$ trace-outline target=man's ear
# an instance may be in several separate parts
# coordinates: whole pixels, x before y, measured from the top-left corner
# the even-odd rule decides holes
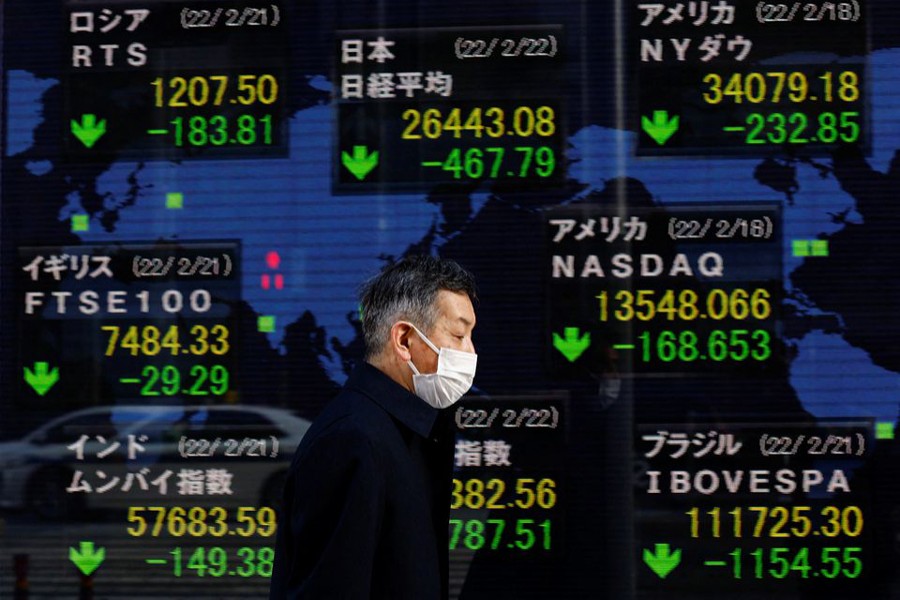
[[[412,326],[408,323],[400,321],[396,323],[391,327],[390,334],[390,342],[389,342],[391,354],[399,359],[404,363],[408,362],[411,358],[410,345],[410,338],[414,333]]]

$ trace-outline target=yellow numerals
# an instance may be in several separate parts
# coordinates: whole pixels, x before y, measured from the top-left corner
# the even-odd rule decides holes
[[[864,519],[862,510],[856,506],[839,507],[835,506],[826,506],[817,511],[813,506],[749,506],[747,507],[736,507],[726,512],[718,506],[704,511],[697,507],[692,508],[685,513],[690,517],[690,533],[692,538],[707,537],[730,537],[777,538],[821,536],[831,538],[840,536],[857,537],[863,533]]]
[[[154,90],[154,105],[158,108],[181,108],[211,106],[219,106],[231,104],[250,105],[256,104],[271,105],[278,100],[279,87],[277,78],[271,74],[242,74],[237,76],[221,75],[212,75],[187,77],[175,76],[167,78],[159,77],[150,82]]]
[[[514,489],[507,492],[507,483],[503,480],[494,478],[485,480],[474,478],[465,481],[454,478],[450,509],[454,510],[462,508],[475,509],[505,509],[510,508],[529,509],[534,507],[549,509],[555,506],[557,500],[556,483],[553,479],[545,478],[538,480],[531,478],[520,478],[515,480]]]
[[[140,326],[134,325],[123,327],[116,325],[101,326],[101,330],[109,334],[105,352],[105,356],[113,356],[118,350],[127,351],[132,356],[154,356],[166,352],[173,356],[181,354],[188,354],[199,356],[208,354],[221,355],[228,353],[230,349],[228,328],[220,323],[210,326],[197,324],[191,327],[186,334],[175,324],[164,329],[153,325]]]
[[[229,535],[248,537],[255,535],[270,537],[276,532],[276,513],[271,507],[238,507],[234,515],[230,515],[228,509],[219,506],[208,508],[196,506],[195,507],[131,506],[128,510],[127,521],[129,525],[126,529],[128,534],[135,537],[168,535],[174,537],[201,537],[205,536],[222,537]]]
[[[854,71],[847,70],[839,72],[826,71],[815,77],[800,71],[786,72],[773,71],[725,74],[708,73],[701,79],[704,85],[703,100],[708,104],[718,104],[726,102],[754,104],[788,102],[796,103],[809,102],[856,102],[860,97],[860,76]]]
[[[464,136],[498,138],[506,136],[529,137],[548,137],[556,134],[555,111],[551,106],[519,106],[509,111],[499,107],[475,107],[466,112],[459,108],[453,108],[446,113],[434,108],[422,111],[417,109],[407,109],[402,114],[402,118],[407,124],[401,135],[402,139],[438,139],[442,137],[460,138]]]
[[[741,287],[730,291],[716,288],[707,291],[704,296],[693,290],[620,290],[614,293],[604,292],[596,296],[599,303],[599,318],[601,322],[612,320],[621,321],[648,321],[659,318],[668,320],[691,321],[698,319],[725,320],[723,319],[744,320],[748,319],[765,320],[772,315],[771,295],[769,291],[763,288],[748,290]]]

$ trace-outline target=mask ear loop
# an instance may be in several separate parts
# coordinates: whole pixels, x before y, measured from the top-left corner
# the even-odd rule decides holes
[[[440,356],[440,350],[412,323],[406,322],[417,334],[434,352]],[[411,369],[416,376],[421,375],[420,371],[416,368],[411,359],[406,363]]]
[[[440,355],[440,349],[423,334],[416,326],[411,323],[408,323],[418,335],[436,354]]]

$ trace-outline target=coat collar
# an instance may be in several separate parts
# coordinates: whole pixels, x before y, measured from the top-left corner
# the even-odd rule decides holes
[[[429,405],[419,397],[411,393],[373,365],[363,362],[355,367],[346,384],[347,388],[352,389],[368,397],[393,417],[415,433],[424,438],[430,438],[441,411]]]

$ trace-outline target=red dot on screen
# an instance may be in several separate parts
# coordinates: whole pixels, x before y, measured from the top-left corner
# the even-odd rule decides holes
[[[271,269],[275,269],[279,268],[280,262],[280,258],[279,254],[275,251],[270,251],[266,254],[266,258],[265,258],[267,266]]]

